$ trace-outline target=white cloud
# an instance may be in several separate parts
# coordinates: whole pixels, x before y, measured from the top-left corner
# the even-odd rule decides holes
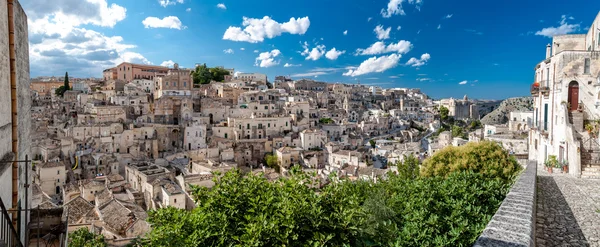
[[[327,72],[317,71],[315,72],[310,72],[304,73],[292,74],[291,77],[318,77],[320,75],[324,75],[328,74]]]
[[[192,9],[191,8],[187,8],[186,11],[187,12],[191,12]]]
[[[149,60],[139,53],[135,52],[136,45],[125,42],[122,36],[108,36],[92,29],[99,27],[105,27],[112,28],[119,22],[126,18],[126,9],[118,4],[108,4],[106,0],[57,0],[55,1],[23,1],[22,4],[28,15],[30,68],[32,76],[64,74],[66,70],[73,76],[97,76],[103,70],[125,61],[129,62],[149,64]]]
[[[483,35],[483,33],[473,29],[463,29],[467,32],[473,33],[479,35]]]
[[[369,77],[371,78],[366,78],[364,79],[371,80],[376,80],[380,79],[377,77]]]
[[[304,55],[306,60],[311,60],[315,61],[320,59],[325,53],[325,48],[327,48],[323,45],[318,45],[315,47],[311,49],[310,50],[307,42],[304,42],[303,46],[304,50],[300,53],[303,57]]]
[[[397,66],[401,56],[400,54],[390,54],[392,55],[377,57],[372,57],[364,61],[355,69],[351,69],[346,72],[342,75],[346,76],[351,76],[353,77],[376,72],[382,72],[389,69]]]
[[[217,8],[223,9],[225,10],[228,8],[224,5],[226,4],[220,3],[218,5],[217,3]]]
[[[159,0],[159,4],[163,7],[166,7],[170,5],[174,5],[178,3],[181,4],[185,3],[184,2],[184,0]]]
[[[346,30],[342,33],[345,35],[349,34],[348,33],[348,30]]]
[[[278,65],[280,61],[278,59],[277,61],[274,59],[282,53],[277,49],[274,49],[273,51],[260,53],[258,57],[255,60],[255,66],[266,68]]]
[[[462,85],[468,84],[467,83],[467,81],[465,80],[463,81],[462,81],[457,84]]]
[[[367,21],[370,22],[373,18],[372,17],[368,17]]]
[[[398,76],[389,76],[389,78],[394,79],[401,78]]]
[[[326,58],[332,60],[336,60],[338,57],[346,52],[345,50],[343,51],[339,51],[335,49],[337,48],[332,48],[332,49],[328,51],[325,55]]]
[[[402,27],[401,26],[397,26],[396,30],[398,31],[401,30]]]
[[[445,19],[449,19],[453,17],[453,14],[449,14],[444,17]]]
[[[547,37],[551,38],[554,36],[558,35],[562,35],[572,33],[579,30],[581,25],[577,24],[571,24],[567,23],[567,16],[563,15],[561,17],[561,21],[559,22],[560,26],[556,27],[548,27],[536,32],[535,35],[538,35]],[[573,20],[571,16],[568,19]]]
[[[391,28],[391,27],[386,28],[388,29],[384,29],[382,25],[378,25],[374,30],[378,39],[381,40],[389,39]]]
[[[431,79],[429,78],[417,78],[417,81],[423,82],[424,81],[431,81]]]
[[[242,48],[239,49],[243,51],[246,49],[242,47]]]
[[[286,63],[285,62],[284,67],[288,68],[286,67],[299,67],[303,65],[301,64],[295,64]]]
[[[304,35],[310,26],[310,21],[308,17],[296,18],[292,18],[287,22],[283,23],[279,23],[273,20],[270,17],[266,16],[261,19],[243,17],[243,24],[244,28],[230,26],[225,32],[223,36],[223,40],[241,41],[253,43],[263,42],[266,37],[270,39],[279,36],[283,33],[298,34]]]
[[[259,50],[254,50],[253,52],[255,53],[259,53]]]
[[[438,30],[441,29],[441,24],[439,24],[437,28]]]
[[[104,27],[114,27],[119,22],[126,18],[126,9],[120,5],[114,4],[108,5],[107,0],[58,0],[54,1],[22,1],[22,4],[27,13],[30,25],[37,25],[32,28],[38,27],[43,24],[46,25],[40,28],[47,28],[59,29],[63,27],[75,27],[87,24]],[[46,30],[57,32],[57,30]]]
[[[171,60],[167,60],[169,61],[163,61],[160,65],[160,66],[169,67],[173,67],[175,63]]]
[[[421,0],[390,0],[387,6],[387,9],[381,9],[381,15],[385,18],[389,18],[394,15],[405,15],[402,5],[404,2],[408,2],[410,4],[414,4],[417,9],[420,10],[420,6],[422,5],[423,1]]]
[[[230,48],[228,49],[223,50],[224,53],[227,54],[233,54],[234,52],[234,50]]]
[[[396,43],[392,43],[386,46],[384,42],[380,41],[376,42],[369,47],[365,49],[357,49],[356,55],[374,55],[395,52],[393,53],[397,53],[404,54],[408,52],[412,49],[412,44],[408,41],[402,40]]]
[[[141,64],[151,64],[151,62],[145,58],[145,57],[138,53],[132,52],[124,52],[122,57],[122,61],[121,61],[117,63],[126,62]]]
[[[429,59],[431,58],[430,54],[426,53],[420,57],[420,59],[414,58],[414,57],[410,59],[409,60],[406,64],[407,65],[409,65],[413,67],[419,67],[426,64]]]
[[[182,25],[182,24],[178,17],[174,16],[168,16],[161,19],[160,19],[156,17],[148,17],[142,21],[143,24],[145,28],[165,28],[176,29],[180,30],[186,27]]]

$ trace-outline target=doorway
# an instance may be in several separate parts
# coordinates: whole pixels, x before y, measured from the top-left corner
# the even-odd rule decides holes
[[[575,111],[578,109],[579,105],[579,101],[578,97],[579,91],[579,86],[577,81],[573,81],[569,83],[568,100],[570,107],[569,111]]]

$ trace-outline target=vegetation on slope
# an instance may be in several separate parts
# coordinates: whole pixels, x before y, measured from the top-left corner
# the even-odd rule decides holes
[[[195,188],[192,194],[198,207],[191,211],[168,208],[150,212],[148,220],[152,225],[152,231],[140,242],[145,246],[471,246],[497,209],[520,169],[499,145],[487,141],[468,145],[463,148],[440,151],[425,162],[419,175],[414,158],[409,158],[402,164],[398,164],[399,175],[388,174],[388,179],[373,183],[369,181],[341,181],[319,189],[313,176],[293,169],[291,177],[271,182],[261,176],[241,174],[238,170],[231,171],[216,179],[213,189]]]
[[[510,114],[510,112],[521,111],[533,111],[533,101],[532,97],[520,97],[518,98],[510,98],[505,100],[500,104],[498,108],[486,115],[481,119],[481,123],[485,125],[486,124],[504,124],[508,122]]]

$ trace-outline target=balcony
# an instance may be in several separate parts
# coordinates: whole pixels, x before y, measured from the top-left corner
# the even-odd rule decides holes
[[[543,86],[539,88],[539,91],[546,96],[550,95],[549,94],[550,89],[549,88],[548,86]]]
[[[532,96],[538,96],[538,94],[540,91],[540,84],[538,82],[534,82],[531,86],[530,91]]]
[[[538,121],[533,123],[535,124],[532,126],[531,127],[532,130],[537,130],[541,133],[543,134],[547,134],[548,129],[550,122]]]

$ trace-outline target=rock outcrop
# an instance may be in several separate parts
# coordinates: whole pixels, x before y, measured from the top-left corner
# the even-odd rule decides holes
[[[533,111],[533,97],[519,97],[517,98],[510,98],[505,100],[499,105],[497,109],[488,114],[481,119],[481,123],[484,124],[496,125],[501,124],[505,124],[509,121],[510,112],[517,111]]]

